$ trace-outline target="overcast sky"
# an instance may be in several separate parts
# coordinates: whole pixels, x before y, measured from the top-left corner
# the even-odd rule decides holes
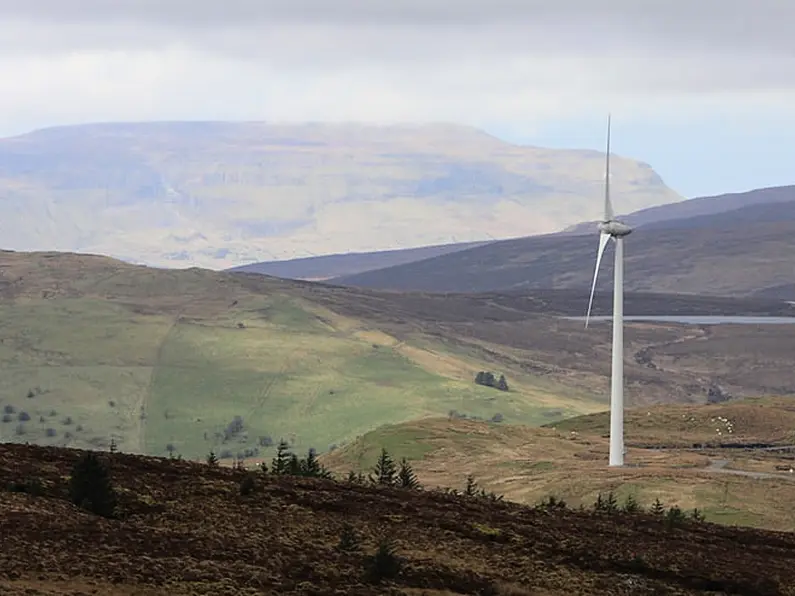
[[[313,0],[0,0],[0,135],[10,135],[45,126],[92,121],[164,119],[262,119],[267,120],[452,121],[480,126],[506,139],[542,145],[602,148],[606,111],[614,113],[616,152],[648,161],[675,190],[689,196],[795,182],[795,34],[795,0]]]

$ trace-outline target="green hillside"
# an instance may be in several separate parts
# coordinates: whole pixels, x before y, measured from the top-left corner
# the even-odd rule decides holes
[[[383,424],[445,414],[453,410],[488,419],[498,413],[515,422],[540,424],[554,417],[597,410],[602,406],[574,390],[560,398],[554,386],[519,371],[507,371],[513,390],[504,392],[472,383],[478,358],[448,351],[439,340],[417,335],[417,341],[400,341],[371,322],[342,316],[302,296],[302,286],[264,277],[238,277],[201,270],[167,271],[131,266],[99,257],[2,253],[3,299],[0,305],[0,360],[4,373],[0,379],[1,439],[59,445],[107,447],[112,439],[121,450],[202,458],[212,449],[223,455],[268,456],[281,436],[290,440],[296,449],[324,451]],[[243,428],[233,427],[238,416]]]

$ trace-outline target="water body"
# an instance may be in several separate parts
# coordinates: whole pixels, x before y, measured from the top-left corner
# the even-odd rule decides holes
[[[769,316],[702,316],[696,315],[692,316],[682,315],[624,315],[624,321],[679,323],[697,325],[732,324],[795,324],[795,317]],[[600,321],[612,321],[612,316],[591,316],[589,320],[593,322]],[[569,320],[585,321],[586,317],[582,316],[562,317]]]

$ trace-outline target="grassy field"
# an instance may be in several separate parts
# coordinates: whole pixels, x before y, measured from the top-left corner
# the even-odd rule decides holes
[[[632,467],[611,470],[607,466],[607,439],[602,436],[602,414],[556,424],[555,428],[539,428],[440,418],[386,426],[363,436],[358,441],[323,457],[325,463],[340,474],[371,470],[381,449],[385,447],[396,460],[405,457],[411,461],[421,481],[427,486],[464,488],[467,474],[474,475],[479,485],[515,501],[533,504],[551,495],[565,499],[571,506],[592,505],[598,494],[613,491],[621,502],[631,494],[647,508],[658,498],[666,505],[677,505],[685,509],[699,508],[710,521],[783,530],[795,530],[795,478],[776,469],[776,465],[793,465],[792,456],[748,452],[735,449],[718,449],[695,451],[628,448],[627,461]],[[660,426],[658,438],[675,436],[683,409],[709,417],[723,417],[733,421],[743,439],[765,441],[778,434],[768,430],[760,420],[774,421],[777,415],[784,418],[791,412],[786,403],[770,400],[766,402],[717,406],[655,408],[655,414]],[[627,412],[627,437],[643,435],[638,423],[646,420],[644,412]],[[760,478],[712,470],[712,461],[729,459],[728,469],[761,472],[768,475]],[[691,430],[691,437],[706,442],[712,438],[714,431],[708,424],[699,431]],[[755,418],[757,426],[753,428],[742,421]]]
[[[301,296],[290,283],[261,278],[254,290],[231,282],[232,276],[195,270],[179,272],[134,267],[92,257],[31,258],[28,265],[6,253],[4,279],[18,275],[24,282],[6,286],[0,310],[0,359],[4,372],[0,380],[0,440],[104,448],[114,441],[120,450],[203,459],[211,449],[226,457],[269,458],[279,437],[288,439],[296,450],[327,450],[384,424],[447,414],[450,410],[487,419],[499,413],[510,422],[538,425],[557,418],[601,409],[600,404],[573,390],[569,398],[554,385],[517,370],[500,369],[511,381],[511,392],[500,392],[471,382],[482,365],[475,354],[452,353],[440,340],[417,333],[409,340],[395,338],[369,321],[339,314]],[[243,427],[231,437],[223,435],[237,416]]]
[[[609,330],[605,325],[585,331],[581,324],[543,315],[556,296],[441,296],[376,292],[196,269],[180,271],[153,269],[89,255],[0,252],[0,440],[84,447],[108,447],[112,440],[120,450],[203,459],[211,449],[228,460],[240,454],[251,460],[272,457],[274,443],[284,437],[300,452],[312,447],[322,452],[347,443],[383,425],[451,414],[487,420],[499,414],[505,423],[537,426],[605,409],[609,374]],[[795,372],[783,348],[792,342],[787,334],[766,329],[697,331],[679,325],[635,325],[627,326],[627,403],[661,400],[704,401],[704,362],[731,369],[729,389],[741,395],[755,392],[773,382],[781,386],[795,383]],[[511,391],[503,392],[473,383],[480,370],[506,375]]]

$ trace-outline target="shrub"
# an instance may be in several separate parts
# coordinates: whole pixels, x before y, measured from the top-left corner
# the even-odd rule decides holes
[[[503,422],[504,418],[504,417],[501,413],[497,413],[492,416],[491,421],[495,423],[499,423]]]
[[[15,413],[15,409],[13,405],[8,404],[4,406],[3,411],[6,414],[11,414]]]
[[[26,493],[35,496],[40,496],[43,492],[43,486],[40,480],[34,477],[35,478],[30,478],[24,481],[13,481],[8,483],[8,490],[11,492]]]
[[[45,432],[46,436],[49,437],[54,437],[57,435],[57,431],[53,428],[47,428]]]
[[[359,541],[355,531],[352,525],[348,523],[345,523],[342,528],[338,545],[337,546],[337,550],[345,552],[350,552],[359,550]]]
[[[217,466],[218,464],[218,458],[212,450],[211,450],[208,455],[206,459],[206,463],[211,466]]]
[[[32,389],[28,389],[30,390],[27,393],[27,398],[34,398],[36,394],[35,393]]]
[[[2,422],[4,423],[8,423],[12,421],[13,419],[12,415],[7,413],[2,416]]]
[[[63,425],[71,425],[73,422],[73,420],[71,416],[67,416],[62,420]]]
[[[253,473],[247,473],[241,481],[239,487],[239,491],[241,496],[246,496],[251,494],[255,491],[256,487],[255,476]]]
[[[25,411],[21,411],[18,415],[18,420],[21,422],[25,422],[30,420],[31,418],[29,414]]]
[[[388,539],[382,539],[379,543],[376,553],[367,559],[367,579],[374,583],[378,583],[384,579],[392,579],[396,577],[400,571],[401,567],[401,562],[396,553],[396,548],[394,542]]]
[[[116,504],[116,495],[110,480],[107,468],[98,458],[94,452],[88,452],[78,460],[73,468],[69,484],[69,491],[70,499],[73,503],[86,510],[101,516],[110,518],[114,516]]]

